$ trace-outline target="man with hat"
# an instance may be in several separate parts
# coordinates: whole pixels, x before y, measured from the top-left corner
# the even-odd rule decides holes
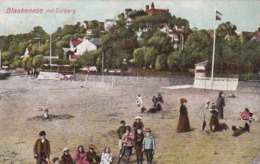
[[[66,146],[63,150],[63,154],[61,158],[62,164],[73,164],[73,161],[71,155],[69,154],[69,150]]]
[[[90,164],[94,164],[98,162],[99,161],[100,161],[97,155],[96,154],[95,148],[96,149],[97,148],[94,144],[90,144],[89,147],[89,151],[87,153],[87,159]]]
[[[180,113],[179,120],[177,128],[177,132],[186,132],[190,131],[190,127],[188,115],[187,109],[186,107],[187,99],[183,98],[181,98],[180,101],[181,102]]]
[[[146,156],[146,158],[147,164],[151,164],[152,162],[155,149],[155,140],[153,136],[151,134],[151,129],[149,128],[145,128],[145,135],[146,135],[144,139],[143,140],[142,145],[143,149],[142,149],[144,152]]]
[[[125,155],[126,157],[126,163],[129,164],[130,160],[130,158],[132,151],[133,143],[134,139],[134,135],[131,131],[131,127],[130,126],[126,126],[126,132],[122,137],[123,148],[122,152],[119,157],[118,164],[120,164],[120,162],[123,156]]]
[[[37,164],[48,163],[50,156],[51,149],[50,146],[50,142],[46,139],[46,135],[45,131],[41,131],[39,134],[39,138],[40,136],[39,140],[38,138],[34,146],[33,153],[34,151],[34,156],[37,160]]]
[[[120,150],[119,154],[123,153],[122,152],[122,137],[124,133],[125,135],[126,130],[125,121],[123,120],[121,121],[120,122],[121,126],[119,127],[117,131],[119,139],[119,150]]]

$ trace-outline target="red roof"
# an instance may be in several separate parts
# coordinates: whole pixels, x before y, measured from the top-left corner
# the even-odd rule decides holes
[[[74,47],[83,42],[82,40],[76,39],[71,39],[72,44]]]

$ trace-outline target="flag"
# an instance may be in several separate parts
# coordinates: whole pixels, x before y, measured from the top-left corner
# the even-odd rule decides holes
[[[222,14],[220,12],[216,11],[216,20],[221,20],[222,16]]]

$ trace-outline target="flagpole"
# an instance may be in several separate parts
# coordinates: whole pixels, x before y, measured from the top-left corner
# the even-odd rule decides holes
[[[216,35],[216,11],[215,9],[214,16],[214,31],[213,46],[212,60],[212,64],[211,79],[211,86],[212,84],[211,88],[213,89],[213,85],[214,75],[214,65],[215,53],[215,49]]]

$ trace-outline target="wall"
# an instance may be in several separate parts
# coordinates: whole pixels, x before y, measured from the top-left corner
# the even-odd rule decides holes
[[[114,76],[104,75],[104,79],[103,81],[106,83],[111,83],[111,85],[133,85],[153,86],[151,85],[166,86],[185,85],[192,85],[194,81],[194,78],[192,77],[174,77],[170,78],[160,77],[152,77],[132,76]],[[87,81],[94,82],[102,82],[102,76],[103,75],[91,75],[77,74],[76,77],[77,80]]]

